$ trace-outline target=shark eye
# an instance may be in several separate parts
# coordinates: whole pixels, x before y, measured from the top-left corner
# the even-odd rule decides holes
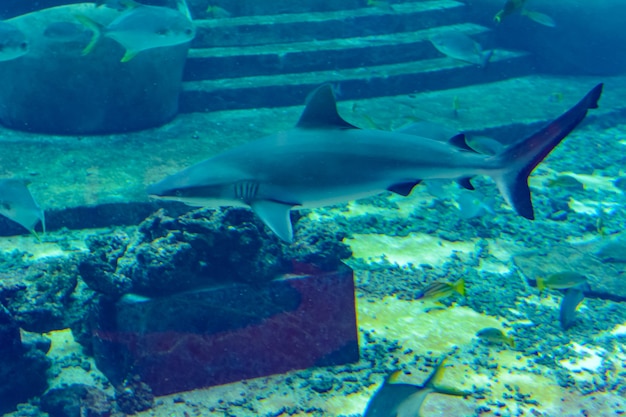
[[[24,51],[28,49],[28,42],[25,41],[20,44],[20,49]]]
[[[185,29],[184,33],[187,35],[191,35],[193,34],[193,30],[189,28],[187,29]]]

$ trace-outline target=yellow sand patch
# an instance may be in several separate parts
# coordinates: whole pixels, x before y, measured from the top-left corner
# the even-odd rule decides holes
[[[63,385],[78,384],[86,384],[94,386],[107,391],[112,395],[112,386],[104,387],[101,382],[107,379],[96,367],[95,360],[90,356],[86,356],[82,351],[82,346],[75,341],[70,329],[64,329],[43,334],[51,340],[51,347],[47,355],[52,361],[56,371],[50,374],[54,376],[48,380],[51,388]],[[88,369],[81,367],[80,364],[86,362],[90,363]]]
[[[353,217],[379,215],[390,218],[406,219],[416,210],[423,207],[431,205],[434,199],[428,192],[423,189],[415,189],[409,196],[405,197],[390,194],[385,197],[391,203],[398,207],[382,207],[368,203],[368,200],[363,200],[351,201],[340,207],[313,211],[308,216],[313,220],[317,220],[338,215],[348,218]]]
[[[378,234],[354,234],[353,238],[344,240],[352,249],[354,257],[362,259],[368,262],[378,262],[384,259],[391,263],[401,266],[412,264],[416,266],[427,264],[433,266],[442,265],[454,252],[471,253],[475,252],[475,241],[463,242],[452,242],[436,237],[420,233],[413,233],[403,237],[382,235]]]
[[[381,301],[374,303],[358,299],[357,310],[359,327],[363,331],[370,331],[381,337],[397,341],[405,349],[411,349],[416,352],[425,352],[430,351],[437,355],[447,353],[455,346],[459,347],[471,344],[476,338],[476,332],[486,327],[494,327],[501,328],[504,320],[478,313],[468,307],[459,307],[441,308],[430,302],[400,300],[394,297],[386,297]]]
[[[571,198],[568,204],[570,208],[575,212],[592,216],[596,216],[602,212],[606,214],[611,214],[617,209],[621,207],[621,205],[617,203],[604,201],[584,200],[579,201]]]
[[[89,231],[78,237],[62,236],[58,233],[50,233],[40,236],[41,241],[32,235],[24,235],[4,237],[0,237],[0,252],[7,253],[17,249],[22,252],[26,252],[30,262],[41,258],[60,257],[67,256],[72,252],[87,251],[83,238],[89,233],[93,233],[93,231]],[[81,234],[76,231],[75,235]]]

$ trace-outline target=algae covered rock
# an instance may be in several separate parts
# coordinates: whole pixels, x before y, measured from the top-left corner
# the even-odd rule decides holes
[[[112,236],[93,237],[88,243],[91,253],[80,265],[79,270],[83,279],[91,288],[115,298],[128,293],[136,293],[149,296],[168,295],[173,292],[189,290],[222,283],[260,283],[290,272],[305,273],[334,270],[340,266],[341,260],[352,255],[346,244],[342,244],[342,234],[327,228],[304,227],[297,232],[297,241],[291,246],[285,245],[249,210],[229,208],[222,210],[196,210],[177,218],[169,217],[164,210],[160,210],[145,220],[132,235],[117,233]]]
[[[83,320],[85,309],[84,302],[90,295],[86,293],[76,294],[78,279],[77,260],[72,258],[53,258],[39,260],[33,263],[10,269],[5,272],[0,273],[0,295],[5,305],[21,328],[28,331],[42,333],[65,328],[72,327],[76,320]]]
[[[81,417],[87,415],[93,417],[107,417],[111,415],[113,400],[100,390],[94,387],[82,384],[72,384],[66,387],[55,388],[47,392],[41,399],[41,408],[52,417]]]
[[[0,304],[0,381],[5,381],[0,386],[0,414],[12,411],[16,405],[34,396],[41,394],[47,387],[46,371],[49,366],[49,361],[43,352],[33,346],[26,346],[22,344],[18,325],[11,315],[9,311]]]

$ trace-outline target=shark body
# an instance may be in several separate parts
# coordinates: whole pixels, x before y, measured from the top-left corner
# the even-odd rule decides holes
[[[155,197],[181,201],[191,205],[215,207],[224,206],[249,206],[275,234],[287,242],[291,242],[293,233],[288,211],[294,209],[319,207],[371,196],[388,190],[405,196],[424,179],[453,179],[466,188],[473,189],[469,178],[478,175],[488,175],[495,180],[504,198],[521,215],[530,219],[534,218],[527,177],[542,159],[585,118],[588,109],[596,108],[603,87],[599,83],[578,104],[536,133],[508,147],[496,155],[480,154],[467,145],[462,134],[445,142],[417,136],[413,132],[369,130],[357,128],[344,120],[338,113],[332,88],[328,85],[321,86],[310,95],[300,120],[293,129],[268,136],[224,152],[188,168],[148,187],[148,193]]]

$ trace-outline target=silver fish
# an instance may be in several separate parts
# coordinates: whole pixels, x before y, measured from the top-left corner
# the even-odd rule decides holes
[[[24,33],[12,24],[5,22],[0,22],[0,61],[6,61],[13,60],[22,56],[29,52],[29,43]]]
[[[429,40],[438,51],[447,56],[452,58],[485,67],[491,58],[493,51],[483,51],[482,46],[471,38],[463,33],[454,31],[448,31],[434,34],[429,37]]]
[[[91,41],[83,50],[83,55],[90,53],[102,36],[108,37],[116,41],[125,48],[125,53],[121,61],[126,62],[136,56],[139,52],[155,48],[178,45],[190,42],[195,36],[195,28],[191,20],[179,11],[165,7],[155,6],[138,5],[124,12],[109,24],[105,26],[86,16],[82,15],[76,16],[79,21],[93,31],[94,35]]]
[[[0,179],[0,214],[10,219],[26,228],[31,233],[35,234],[35,226],[41,221],[43,230],[45,233],[45,225],[44,212],[35,201],[27,187],[28,183],[26,181],[18,179]]]
[[[450,389],[441,389],[436,385],[443,375],[444,365],[444,360],[435,368],[435,370],[422,385],[418,385],[399,383],[395,383],[394,380],[398,373],[390,375],[369,401],[363,415],[365,417],[419,417],[422,404],[428,395],[432,393],[440,393],[459,396],[466,395],[469,393]]]
[[[584,299],[584,293],[582,289],[578,288],[569,288],[566,292],[563,298],[560,306],[560,310],[559,314],[561,327],[565,330],[569,329],[574,323],[576,311],[579,305]]]
[[[534,216],[527,176],[585,117],[589,109],[596,108],[602,89],[599,83],[575,106],[541,130],[492,156],[476,153],[465,143],[462,135],[455,136],[448,143],[399,132],[360,129],[347,122],[338,114],[332,88],[328,85],[321,86],[312,93],[296,128],[265,137],[224,152],[184,170],[148,187],[148,194],[154,197],[180,201],[191,205],[212,207],[227,206],[249,207],[275,233],[286,242],[292,242],[292,227],[288,212],[293,209],[319,207],[371,196],[387,191],[406,196],[424,179],[454,179],[466,188],[472,188],[470,178],[476,175],[487,175],[493,178],[506,201],[523,217],[533,220]]]

